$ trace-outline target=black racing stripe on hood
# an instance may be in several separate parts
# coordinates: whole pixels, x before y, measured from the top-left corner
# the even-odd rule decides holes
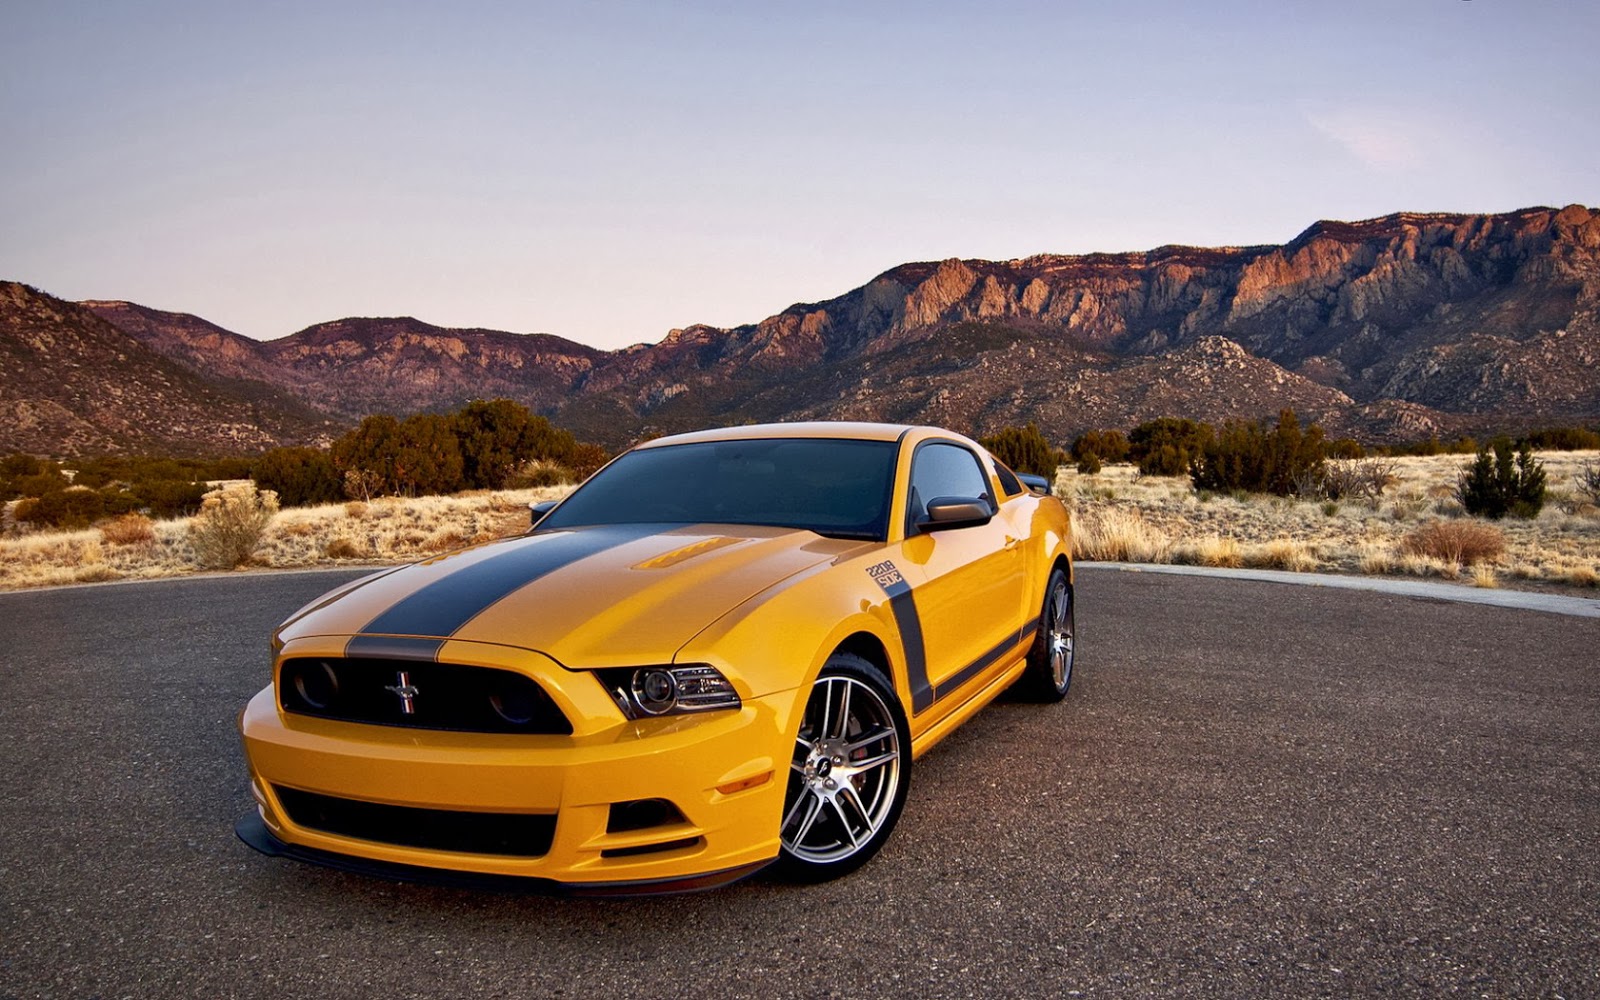
[[[359,631],[365,634],[449,637],[477,615],[521,587],[584,558],[661,531],[660,525],[620,525],[594,527],[533,536],[505,553],[481,561],[432,582],[390,606]],[[359,635],[351,645],[365,642]]]

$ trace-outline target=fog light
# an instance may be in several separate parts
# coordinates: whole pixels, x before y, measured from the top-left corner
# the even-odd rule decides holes
[[[316,710],[326,710],[339,694],[339,685],[337,675],[331,666],[324,661],[296,662],[290,671],[290,683],[295,693],[305,705]]]

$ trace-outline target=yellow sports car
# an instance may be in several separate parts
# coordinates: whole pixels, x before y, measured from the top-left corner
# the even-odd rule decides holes
[[[1046,702],[1061,699],[1070,686],[1075,648],[1068,511],[966,438],[937,428],[857,423],[797,423],[713,430],[653,440],[618,457],[559,504],[538,505],[530,533],[371,575],[331,592],[292,615],[273,635],[273,683],[250,701],[239,720],[258,808],[238,822],[239,836],[262,852],[393,877],[516,884],[567,892],[629,894],[711,888],[773,864],[791,879],[816,881],[848,873],[867,861],[890,836],[908,792],[912,761],[1013,683]]]

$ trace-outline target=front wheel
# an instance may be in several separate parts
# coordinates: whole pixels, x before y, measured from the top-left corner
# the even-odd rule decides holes
[[[1075,620],[1073,590],[1065,572],[1058,567],[1053,569],[1048,580],[1037,633],[1019,688],[1034,700],[1045,702],[1059,701],[1065,696],[1071,684],[1075,651]]]
[[[860,867],[884,845],[901,813],[909,787],[910,739],[904,712],[886,678],[867,661],[848,653],[836,653],[828,660],[810,692],[794,748],[780,830],[779,873],[797,881],[818,882],[842,876]]]

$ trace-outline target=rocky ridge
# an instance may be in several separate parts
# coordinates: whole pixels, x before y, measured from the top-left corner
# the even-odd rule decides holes
[[[1141,253],[1035,256],[1006,261],[952,260],[903,264],[832,300],[798,304],[757,323],[726,329],[697,325],[671,331],[661,342],[605,352],[548,335],[440,328],[411,318],[339,320],[269,342],[250,341],[194,317],[114,301],[83,305],[197,377],[283,393],[345,422],[368,412],[452,408],[473,397],[508,396],[555,417],[587,437],[618,446],[642,434],[752,420],[844,417],[941,423],[978,434],[1033,419],[1057,441],[1093,427],[1125,427],[1151,417],[1255,418],[1289,405],[1337,432],[1383,440],[1600,419],[1600,213],[1577,205],[1486,215],[1401,213],[1361,222],[1319,222],[1282,246],[1197,248],[1172,245]]]

